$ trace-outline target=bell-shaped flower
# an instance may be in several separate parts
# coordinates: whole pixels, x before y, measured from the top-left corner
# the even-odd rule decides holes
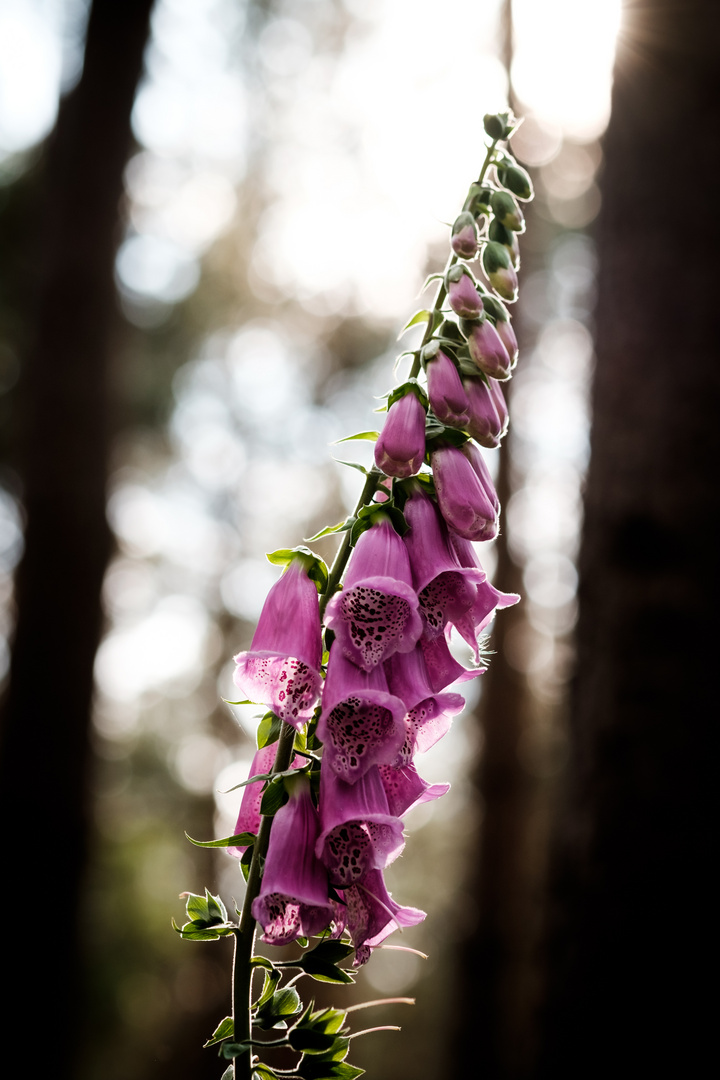
[[[496,328],[488,318],[482,321],[464,324],[463,328],[467,335],[467,344],[470,355],[477,366],[485,375],[500,380],[504,380],[510,378],[512,366],[510,358]]]
[[[517,298],[518,281],[516,272],[512,265],[510,256],[505,246],[496,241],[490,241],[484,246],[482,258],[483,267],[493,288],[504,299],[513,303]]]
[[[274,817],[260,891],[251,908],[253,916],[263,929],[262,940],[270,944],[285,945],[300,937],[310,937],[321,932],[333,921],[335,913],[333,905],[328,897],[328,882],[326,869],[314,853],[320,828],[318,814],[313,804],[310,783],[305,775],[285,783],[290,789],[288,802],[277,811]]]
[[[415,489],[405,505],[404,514],[410,529],[403,539],[409,554],[414,587],[418,595],[427,635],[442,634],[448,625],[462,619],[475,602],[475,585],[486,578],[483,569],[462,566],[450,544],[447,528],[432,500],[417,485]]]
[[[463,381],[463,385],[468,398],[469,406],[468,420],[465,429],[477,442],[486,447],[492,449],[497,448],[504,433],[504,427],[498,412],[494,396],[488,384],[482,378],[466,377]],[[496,380],[491,380],[497,385]]]
[[[492,481],[478,466],[475,448],[467,442],[462,448],[443,446],[431,452],[431,460],[439,509],[447,525],[465,539],[483,541],[494,539],[498,530],[498,509],[495,504],[497,499]]]
[[[374,764],[389,763],[395,760],[405,738],[404,717],[406,709],[402,700],[389,692],[386,676],[382,664],[367,672],[347,660],[335,641],[331,650],[321,715],[318,722],[317,735],[324,745],[323,762],[342,779],[351,784],[356,783]]]
[[[483,302],[478,291],[477,284],[472,274],[461,265],[456,265],[450,268],[446,276],[448,300],[453,311],[458,315],[464,318],[474,319],[479,317],[483,310]]]
[[[429,402],[434,413],[443,424],[464,429],[469,416],[469,402],[457,368],[451,358],[440,349],[426,363]]]
[[[404,847],[403,825],[398,816],[390,813],[386,792],[377,767],[373,766],[353,784],[349,784],[339,778],[332,768],[322,767],[319,802],[321,830],[314,852],[327,868],[330,885],[341,888],[347,888],[366,876],[370,870],[383,868],[396,858]]]
[[[376,466],[389,476],[405,478],[418,473],[425,455],[425,426],[426,410],[416,394],[411,389],[391,405],[388,411],[382,431],[375,445],[374,457]]]
[[[235,828],[234,835],[238,835],[242,833],[251,833],[257,835],[261,820],[261,814],[260,810],[264,785],[264,781],[258,781],[246,785],[243,789],[240,808]],[[270,744],[256,751],[250,767],[249,777],[257,775],[266,775],[271,772],[275,759],[277,748],[276,744]],[[245,846],[228,848],[228,853],[240,858],[246,850]]]
[[[399,768],[388,766],[379,766],[379,773],[384,786],[390,813],[395,814],[399,817],[417,806],[441,797],[450,789],[450,784],[445,782],[430,784],[419,776],[414,764],[408,764]]]
[[[416,925],[424,920],[426,913],[418,909],[400,906],[393,900],[386,887],[382,870],[372,870],[359,882],[343,891],[343,905],[335,904],[336,922],[336,934],[346,929],[350,934],[355,950],[354,966],[361,966],[369,959],[373,948],[378,946],[396,929]]]
[[[483,674],[486,669],[483,666],[467,669],[452,656],[445,636],[436,636],[430,637],[424,634],[421,638],[419,644],[422,651],[430,685],[433,692],[438,693],[454,682],[463,682]]]
[[[369,672],[394,652],[407,652],[413,649],[422,631],[422,620],[418,612],[418,599],[412,587],[412,580],[407,552],[403,543],[387,516],[381,514],[370,528],[361,534],[350,559],[343,589],[332,597],[327,606],[325,618],[327,626],[332,629],[337,640],[333,648],[339,648],[347,658],[359,667]]]
[[[321,694],[322,682],[320,667],[322,652],[321,629],[317,589],[307,572],[304,556],[299,555],[292,559],[284,573],[269,591],[249,650],[235,656],[234,682],[251,701],[266,705],[282,719],[299,730],[311,717]]]
[[[520,595],[503,593],[486,580],[478,586],[474,604],[469,614],[471,629],[465,625],[458,626],[458,630],[475,651],[476,658],[480,657],[477,642],[478,636],[489,624],[496,610],[512,606],[520,600]],[[473,545],[458,535],[451,536],[451,542],[460,562],[465,566],[481,568]]]
[[[405,739],[397,756],[391,764],[397,769],[411,763],[416,753],[422,753],[429,749],[449,730],[452,718],[464,708],[465,700],[461,695],[454,693],[442,693],[432,688],[422,649],[419,644],[413,653],[393,656],[385,665],[389,687],[392,693],[402,699],[407,709],[404,719]]]

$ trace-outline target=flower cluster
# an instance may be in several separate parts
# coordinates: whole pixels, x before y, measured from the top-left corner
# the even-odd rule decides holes
[[[520,599],[497,590],[488,580],[474,545],[498,535],[500,505],[482,448],[496,449],[507,429],[508,413],[502,388],[517,361],[517,343],[505,303],[517,299],[518,235],[525,228],[519,201],[532,198],[529,178],[499,142],[510,138],[514,122],[508,113],[484,118],[490,143],[483,168],[451,230],[449,259],[432,309],[416,313],[405,328],[426,324],[422,342],[413,352],[408,379],[389,393],[383,431],[359,436],[376,438],[374,461],[354,515],[317,535],[345,533],[331,570],[305,546],[273,553],[269,558],[286,569],[268,594],[250,649],[235,656],[235,684],[248,699],[269,709],[258,730],[258,749],[244,787],[234,836],[209,845],[226,847],[242,863],[249,885],[240,925],[224,922],[220,898],[192,896],[193,921],[180,932],[200,939],[234,932],[238,941],[259,923],[265,943],[283,945],[320,935],[323,940],[301,959],[272,963],[255,957],[266,969],[266,986],[251,1008],[252,1024],[228,1017],[213,1037],[226,1057],[240,1058],[252,1048],[251,1025],[285,1027],[285,1015],[297,1017],[282,1044],[302,1052],[327,1052],[328,1063],[342,1061],[347,1050],[325,1026],[325,1013],[302,1012],[295,989],[275,990],[281,967],[289,965],[332,982],[352,981],[338,961],[354,952],[354,966],[361,966],[393,930],[421,922],[423,911],[396,903],[386,888],[383,871],[404,851],[406,815],[416,806],[446,794],[448,783],[429,784],[419,773],[416,760],[442,738],[465,703],[456,686],[483,673],[480,641],[494,613]],[[464,667],[449,648],[453,634],[469,644],[473,659]],[[236,958],[236,997],[249,996],[250,974],[245,981]]]
[[[322,932],[351,937],[358,966],[395,927],[420,922],[423,912],[396,904],[386,890],[382,872],[405,847],[404,817],[412,807],[445,794],[448,784],[427,784],[418,773],[415,758],[442,737],[465,701],[450,685],[480,674],[479,639],[496,610],[517,601],[490,585],[472,543],[497,536],[500,507],[490,472],[478,445],[496,448],[507,428],[507,410],[500,383],[509,378],[517,358],[517,344],[503,299],[516,299],[517,235],[525,226],[515,195],[499,179],[512,166],[516,195],[522,173],[502,150],[495,152],[495,183],[473,184],[451,234],[452,253],[434,312],[426,312],[429,333],[416,353],[412,377],[390,394],[386,422],[375,446],[375,493],[349,523],[351,552],[342,586],[325,599],[326,670],[321,665],[323,642],[318,590],[308,571],[314,557],[304,548],[290,554],[287,570],[269,593],[251,648],[236,657],[235,682],[242,692],[294,727],[306,756],[294,759],[298,772],[285,780],[287,801],[276,810],[261,887],[251,906],[265,942],[282,944]],[[257,833],[260,825],[260,781],[245,789],[236,832]],[[453,656],[447,643],[453,630],[472,647],[476,666],[467,670]],[[270,756],[264,747],[253,765],[254,775],[268,771]],[[479,254],[487,283],[474,275]],[[378,487],[384,477],[393,485]]]

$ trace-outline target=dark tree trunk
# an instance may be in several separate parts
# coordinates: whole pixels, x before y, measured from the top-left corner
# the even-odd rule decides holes
[[[21,471],[26,519],[25,552],[16,581],[17,616],[9,687],[3,704],[0,752],[0,802],[6,837],[4,896],[23,942],[21,952],[6,952],[6,981],[13,989],[3,1006],[6,1029],[21,1041],[31,1033],[54,1077],[69,1077],[78,994],[77,915],[87,836],[87,796],[94,658],[102,623],[100,589],[112,541],[104,513],[109,429],[107,383],[116,311],[112,266],[119,235],[122,172],[132,145],[130,115],[147,40],[152,0],[94,0],[89,20],[83,74],[77,87],[63,102],[44,162],[33,342],[24,366]],[[7,1038],[3,1048],[7,1076],[17,1072],[17,1050]]]
[[[720,314],[716,286],[719,243],[717,196],[720,157],[720,9],[714,0],[627,0],[616,64],[612,116],[606,139],[599,244],[600,266],[592,447],[581,563],[577,669],[573,703],[571,783],[560,832],[548,961],[549,981],[541,1075],[550,1078],[694,1076],[712,1059],[705,962],[711,929],[709,836],[711,775],[709,737],[715,721],[720,532]]]

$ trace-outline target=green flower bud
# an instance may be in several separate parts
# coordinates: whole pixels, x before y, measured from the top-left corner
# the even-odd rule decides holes
[[[483,120],[484,130],[489,137],[494,140],[499,140],[505,137],[506,122],[507,116],[504,117],[498,114],[486,114]]]
[[[517,299],[517,275],[511,263],[510,254],[505,246],[497,242],[491,241],[484,248],[482,258],[483,267],[492,286],[503,299],[513,302]]]
[[[533,198],[533,187],[529,176],[526,171],[519,166],[515,165],[510,166],[504,165],[497,166],[498,179],[501,185],[510,191],[523,201],[528,201]]]
[[[506,191],[497,191],[492,194],[491,203],[492,211],[496,218],[506,229],[522,233],[525,229],[524,216],[521,209],[513,197]]]
[[[513,266],[518,269],[520,257],[519,252],[519,244],[516,233],[507,228],[494,218],[490,225],[488,234],[491,241],[495,241],[506,247],[510,256]]]
[[[483,214],[489,212],[493,189],[473,183],[469,190],[465,205],[465,210],[469,212],[477,218]]]

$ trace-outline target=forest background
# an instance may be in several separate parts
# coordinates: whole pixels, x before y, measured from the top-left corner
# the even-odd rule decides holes
[[[357,1060],[376,1078],[443,1077],[466,1058],[469,1031],[478,1071],[490,1078],[627,1074],[701,1062],[711,1030],[700,975],[708,946],[710,790],[707,720],[713,715],[718,575],[718,397],[716,273],[720,17],[711,0],[625,2],[611,107],[611,71],[621,12],[614,0],[447,3],[441,13],[401,1],[97,0],[2,0],[0,11],[0,578],[4,646],[0,790],[6,832],[4,892],[20,942],[8,972],[15,992],[3,1018],[8,1031],[37,1042],[60,1078],[217,1077],[220,1063],[200,1046],[227,1009],[229,959],[222,944],[194,948],[171,933],[180,890],[208,885],[229,901],[240,889],[236,864],[184,841],[231,833],[237,800],[219,793],[245,777],[253,747],[253,710],[230,709],[232,655],[246,645],[273,575],[263,552],[291,545],[341,517],[356,495],[355,474],[331,463],[329,442],[377,425],[373,397],[390,388],[397,330],[416,306],[424,277],[443,261],[448,227],[482,154],[481,115],[510,103],[525,120],[513,144],[538,191],[522,241],[519,368],[511,388],[511,434],[496,468],[506,528],[483,555],[498,587],[523,592],[524,602],[498,619],[490,674],[425,774],[454,784],[446,800],[416,813],[406,854],[388,877],[395,896],[430,913],[406,938],[431,959],[373,957],[356,996],[413,993],[419,1004],[402,1015],[403,1032],[366,1039]]]

